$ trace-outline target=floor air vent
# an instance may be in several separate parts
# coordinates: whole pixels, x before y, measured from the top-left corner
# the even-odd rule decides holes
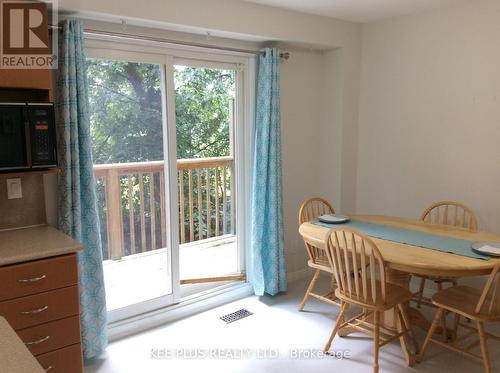
[[[239,310],[223,316],[219,318],[228,324],[239,320],[254,314],[245,309],[241,309]]]

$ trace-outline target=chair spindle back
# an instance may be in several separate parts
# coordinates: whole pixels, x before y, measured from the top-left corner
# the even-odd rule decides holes
[[[305,222],[311,221],[322,215],[327,214],[334,214],[335,210],[334,209],[329,202],[322,198],[318,197],[314,197],[305,201],[301,206],[299,213],[298,219],[300,225]],[[323,248],[318,247],[319,243],[309,242],[303,236],[306,247],[307,252],[310,260],[317,264],[319,257],[325,257],[325,252]]]
[[[322,215],[327,214],[336,214],[334,209],[329,202],[322,198],[318,197],[314,197],[305,201],[302,205],[299,211],[299,225],[305,222],[313,220]]]
[[[362,303],[371,304],[380,303],[380,301],[385,304],[386,300],[386,277],[384,260],[379,250],[373,241],[355,229],[346,227],[331,229],[327,237],[327,255],[335,275],[338,288],[343,295]],[[380,277],[377,282],[377,272]]]
[[[433,204],[425,210],[421,217],[421,220],[427,222],[437,224],[441,224],[464,228],[473,231],[477,231],[478,228],[477,219],[474,212],[466,206],[457,202],[451,201],[440,201]]]

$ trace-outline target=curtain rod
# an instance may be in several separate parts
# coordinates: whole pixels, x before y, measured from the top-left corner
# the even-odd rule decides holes
[[[207,44],[187,42],[163,38],[147,36],[137,35],[133,35],[125,33],[106,31],[97,30],[93,29],[84,29],[84,34],[91,35],[96,35],[117,37],[137,40],[158,42],[186,46],[192,46],[212,49],[216,49],[234,52],[254,54],[258,55],[262,52],[259,51],[251,50],[213,45]],[[287,60],[291,57],[289,52],[283,52],[279,54],[281,59]],[[60,30],[62,27],[54,25],[49,25],[50,28]]]

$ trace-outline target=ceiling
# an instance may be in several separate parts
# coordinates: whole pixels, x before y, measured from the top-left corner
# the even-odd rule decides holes
[[[360,22],[369,22],[391,17],[416,13],[456,2],[458,0],[244,0],[244,1],[302,12],[332,17],[349,21]]]

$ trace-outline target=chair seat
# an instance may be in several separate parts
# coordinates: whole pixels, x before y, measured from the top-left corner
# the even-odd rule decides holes
[[[437,306],[462,315],[470,319],[487,321],[500,320],[500,313],[487,314],[490,304],[487,300],[478,315],[474,312],[483,291],[481,290],[467,286],[454,286],[438,292],[432,297],[432,302]]]
[[[374,303],[372,299],[372,291],[370,286],[367,290],[367,301],[364,300],[362,287],[360,290],[360,296],[357,295],[355,289],[355,284],[352,282],[352,294],[347,293],[342,293],[339,288],[335,292],[336,297],[343,301],[361,306],[366,308],[382,310],[387,310],[393,308],[399,304],[409,301],[412,297],[411,291],[398,285],[386,283],[386,302],[382,304],[381,289],[381,281],[376,281],[377,302]]]

